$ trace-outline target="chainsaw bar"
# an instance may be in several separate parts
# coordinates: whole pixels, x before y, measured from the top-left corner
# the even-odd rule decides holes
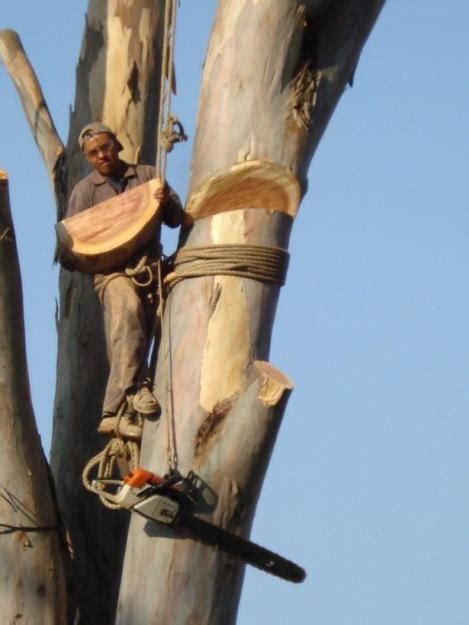
[[[173,529],[198,541],[217,547],[226,552],[261,570],[291,582],[300,583],[305,579],[306,573],[303,568],[283,557],[265,548],[191,514],[180,511],[171,526]]]

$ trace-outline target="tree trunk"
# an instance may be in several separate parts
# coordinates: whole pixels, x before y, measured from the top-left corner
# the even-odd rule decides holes
[[[36,427],[31,401],[26,362],[21,281],[13,225],[9,208],[7,175],[0,170],[0,427],[0,454],[3,459],[0,488],[0,622],[5,623],[19,622],[29,625],[37,624],[54,625],[65,622],[65,589],[63,567],[64,545],[60,538],[59,523],[46,462]]]
[[[363,0],[358,2],[279,0],[268,3],[220,0],[205,64],[189,193],[187,226],[180,241],[184,248],[229,244],[287,247],[296,205],[286,211],[271,203],[262,205],[255,199],[280,195],[286,180],[297,177],[304,191],[309,162],[336,104],[354,70],[363,45],[382,6],[384,0]],[[188,279],[174,287],[167,304],[155,388],[163,407],[161,420],[145,424],[141,465],[164,474],[166,467],[166,434],[170,425],[169,407],[173,401],[179,468],[184,474],[192,468],[218,497],[218,505],[209,518],[216,524],[247,536],[260,490],[291,385],[287,377],[263,361],[267,360],[279,287],[245,278],[223,275]],[[227,625],[235,622],[243,571],[239,562],[210,547],[151,529],[140,518],[134,518],[130,525],[116,622],[121,625],[133,622],[179,625]],[[260,160],[260,174],[238,176],[243,162]],[[266,176],[270,162],[284,170],[284,176]],[[267,403],[262,390],[276,388]],[[237,194],[237,210],[232,210],[231,194]],[[169,374],[172,378],[172,398],[167,392]],[[142,576],[142,564],[152,573]],[[211,184],[215,190],[208,205]],[[247,203],[238,205],[243,196]]]

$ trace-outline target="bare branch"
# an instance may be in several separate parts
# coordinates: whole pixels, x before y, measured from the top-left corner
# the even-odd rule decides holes
[[[57,132],[36,74],[25,52],[18,34],[13,30],[0,30],[0,56],[17,90],[30,127],[45,164],[52,187],[57,197],[57,202],[61,204],[64,200],[65,185],[63,179],[63,162],[65,151],[64,146]]]

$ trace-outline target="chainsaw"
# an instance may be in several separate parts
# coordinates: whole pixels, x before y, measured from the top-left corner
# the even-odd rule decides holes
[[[163,478],[144,469],[137,468],[121,480],[113,479],[97,479],[92,482],[92,489],[109,503],[136,513],[150,521],[169,526],[177,532],[198,541],[217,547],[251,565],[288,581],[299,583],[305,579],[306,573],[300,566],[267,549],[200,518],[192,512],[197,506],[197,476],[191,471],[186,478],[177,471],[173,471],[170,475]]]

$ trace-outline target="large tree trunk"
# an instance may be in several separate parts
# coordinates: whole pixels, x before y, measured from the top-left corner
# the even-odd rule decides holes
[[[286,249],[296,205],[286,210],[271,197],[282,193],[283,182],[296,176],[304,190],[309,162],[336,104],[358,61],[359,54],[384,0],[364,0],[355,2],[282,0],[266,3],[220,0],[204,70],[188,204],[189,220],[181,241],[185,248],[223,244],[275,245]],[[291,385],[285,375],[263,361],[267,360],[279,287],[245,278],[219,276],[192,278],[176,285],[168,300],[155,388],[163,406],[162,420],[145,425],[141,464],[160,473],[166,469],[166,434],[168,426],[167,378],[171,364],[179,466],[183,473],[193,469],[218,496],[218,504],[210,520],[245,536],[249,532],[258,496]],[[243,572],[240,563],[210,547],[149,531],[141,519],[133,518],[128,539],[117,618],[119,625],[135,622],[178,625],[226,625],[235,622]],[[259,160],[257,180],[247,175],[231,183],[243,162]],[[271,160],[285,172],[275,180],[268,174]],[[142,580],[141,563],[150,562],[151,574]],[[276,389],[267,402],[264,389]],[[217,188],[209,203],[210,186]],[[268,198],[268,204],[259,203],[258,197]],[[255,183],[256,193],[245,192]]]
[[[61,529],[52,493],[48,470],[33,415],[26,362],[21,281],[13,225],[9,208],[7,175],[0,169],[0,430],[0,455],[3,459],[0,484],[0,622],[5,623],[19,622],[30,625],[37,623],[52,625],[65,622],[65,589],[63,568],[64,544],[60,539]]]

